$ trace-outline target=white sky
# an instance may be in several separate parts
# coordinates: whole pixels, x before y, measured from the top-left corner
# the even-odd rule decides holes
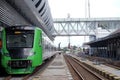
[[[67,18],[68,13],[69,13],[71,18],[83,18],[87,17],[85,15],[86,10],[85,9],[85,1],[87,0],[48,0],[49,2],[50,7],[51,9],[52,17],[55,18]],[[93,17],[120,17],[120,0],[89,0],[90,2],[90,16]],[[71,37],[71,44],[73,45],[80,46],[84,41],[88,41],[87,37],[85,40],[84,37]],[[57,46],[60,41],[61,43],[62,48],[63,46],[67,46],[68,44],[68,38],[64,37],[56,37],[55,39],[55,43]]]

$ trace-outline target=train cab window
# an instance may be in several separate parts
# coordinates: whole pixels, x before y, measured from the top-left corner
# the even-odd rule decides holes
[[[34,38],[33,34],[18,34],[20,35],[12,34],[8,34],[7,37],[7,47],[18,47],[27,48],[31,48],[33,45],[33,36]]]

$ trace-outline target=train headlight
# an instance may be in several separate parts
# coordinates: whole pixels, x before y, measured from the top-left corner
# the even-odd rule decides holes
[[[30,52],[29,55],[29,56],[33,56],[34,54],[34,52]]]
[[[33,56],[34,55],[34,51],[31,50],[31,48],[24,48],[24,56]]]

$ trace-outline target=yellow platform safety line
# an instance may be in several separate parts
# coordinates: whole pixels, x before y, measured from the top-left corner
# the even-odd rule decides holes
[[[40,80],[40,76],[36,76],[31,80]]]
[[[114,77],[114,80],[120,80],[120,77]]]
[[[109,74],[109,78],[110,80],[114,80],[115,75],[111,74]]]
[[[100,75],[105,76],[106,75],[106,71],[102,71],[102,74]]]

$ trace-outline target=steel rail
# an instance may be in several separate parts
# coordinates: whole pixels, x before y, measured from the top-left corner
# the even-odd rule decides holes
[[[81,62],[75,58],[71,57],[72,61],[73,60],[83,68],[95,76],[101,80],[104,80],[96,74],[94,73],[96,72],[94,72],[85,66],[86,65],[81,64]]]
[[[66,56],[66,59],[73,69],[79,77],[81,80],[85,80],[81,74],[81,73],[78,72],[78,71],[69,60]]]
[[[69,65],[71,65],[72,67],[74,67],[75,72],[78,74],[78,73],[82,75],[83,79],[82,80],[89,80],[89,78],[87,76],[89,75],[89,76],[91,76],[91,78],[93,78],[94,80],[104,80],[105,79],[105,80],[109,80],[101,75],[99,73],[95,72],[92,71],[91,69],[88,68],[88,67],[83,64],[77,59],[71,56],[65,56],[65,58],[68,60],[69,59],[69,62],[68,63],[69,63]],[[84,73],[81,73],[82,71],[85,71]],[[80,71],[80,69],[84,69]],[[78,68],[80,66],[81,68]],[[72,63],[74,63],[73,65]],[[77,67],[77,65],[79,66]],[[76,67],[74,67],[75,65]],[[89,74],[87,75],[87,73]],[[67,57],[67,58],[66,57]],[[76,64],[76,65],[75,64]],[[86,76],[87,75],[87,76]],[[92,77],[93,76],[93,77]],[[87,78],[86,78],[87,77]]]

